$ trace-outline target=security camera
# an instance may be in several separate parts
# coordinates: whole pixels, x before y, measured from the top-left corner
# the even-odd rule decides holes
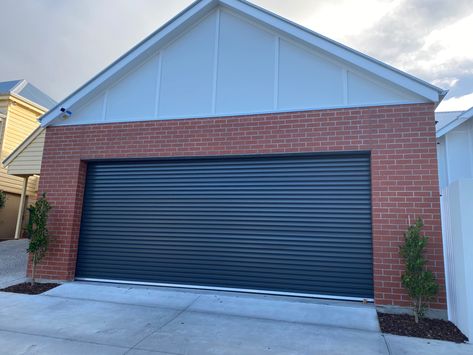
[[[66,118],[71,117],[72,113],[73,112],[66,110],[64,107],[59,110],[63,113],[63,118]]]

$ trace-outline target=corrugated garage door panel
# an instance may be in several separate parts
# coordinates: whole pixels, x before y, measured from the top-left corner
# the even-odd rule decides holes
[[[76,277],[85,278],[260,290],[266,291],[367,298],[373,298],[372,265],[370,159],[368,154],[328,154],[324,155],[268,156],[261,157],[172,159],[163,160],[98,162],[89,163],[88,169]]]

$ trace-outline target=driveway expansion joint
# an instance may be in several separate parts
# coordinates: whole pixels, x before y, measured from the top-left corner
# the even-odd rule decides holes
[[[194,304],[200,299],[201,295],[198,295],[187,307],[181,310],[173,317],[162,325],[158,327],[155,331],[147,335],[140,340],[129,349],[124,355],[125,355],[131,351],[137,349],[135,350],[139,350],[138,345],[150,337],[156,334],[157,333],[166,326],[171,323],[184,313],[189,310],[190,307]],[[174,353],[176,354],[171,354],[174,355],[183,355],[185,354]]]
[[[32,333],[15,330],[0,328],[0,331],[15,334],[19,334],[23,335],[40,337],[58,340],[70,341],[70,342],[86,344],[97,345],[112,347],[121,348],[127,351],[127,353],[130,349],[128,347],[119,345],[112,345],[110,344],[91,341],[83,340],[71,339],[73,338],[55,336],[47,335],[39,333]]]
[[[389,355],[393,355],[393,353],[390,346],[388,341],[384,333],[383,332],[382,336],[387,349]]]

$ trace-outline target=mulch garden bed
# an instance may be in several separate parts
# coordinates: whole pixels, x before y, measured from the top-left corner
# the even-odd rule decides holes
[[[382,332],[403,336],[418,337],[422,338],[449,341],[459,343],[463,343],[468,341],[468,338],[452,323],[448,321],[437,319],[421,319],[418,324],[415,323],[414,316],[403,314],[394,314],[378,313],[378,316]]]
[[[20,284],[14,285],[0,290],[0,291],[7,292],[24,294],[33,295],[37,295],[43,293],[52,289],[60,285],[56,283],[36,283],[33,287],[30,282],[26,282]]]

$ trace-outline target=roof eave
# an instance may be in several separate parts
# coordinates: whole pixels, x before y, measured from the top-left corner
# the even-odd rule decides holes
[[[219,0],[196,0],[191,4],[167,22],[112,63],[84,84],[38,119],[42,126],[47,126],[54,120],[61,116],[62,112],[60,111],[63,107],[67,109],[77,102],[72,99],[82,93],[91,86],[102,76],[108,74],[105,80],[109,79],[112,75],[119,71],[129,63],[133,61],[156,45],[160,40],[166,37],[180,26],[202,11],[215,6],[219,3]],[[162,38],[156,39],[156,38],[160,33]],[[112,74],[108,72],[115,68]]]
[[[449,123],[444,127],[438,131],[436,133],[436,137],[439,138],[443,136],[459,126],[470,119],[473,118],[473,107],[469,109],[460,114],[459,116]]]
[[[308,44],[314,45],[330,55],[337,57],[402,87],[422,97],[428,101],[439,104],[445,95],[445,90],[439,88],[422,80],[401,71],[382,62],[321,35],[269,11],[243,0],[198,0],[193,3],[114,62],[50,110],[39,119],[41,124],[44,128],[62,115],[61,108],[68,110],[79,101],[89,96],[112,78],[117,73],[135,61],[148,53],[174,32],[200,14],[220,4],[236,11],[241,12],[264,23],[277,30]]]
[[[49,110],[49,109],[43,106],[24,97],[16,93],[11,92],[10,95],[18,100],[22,101],[27,104],[34,107],[41,114],[43,114]]]

